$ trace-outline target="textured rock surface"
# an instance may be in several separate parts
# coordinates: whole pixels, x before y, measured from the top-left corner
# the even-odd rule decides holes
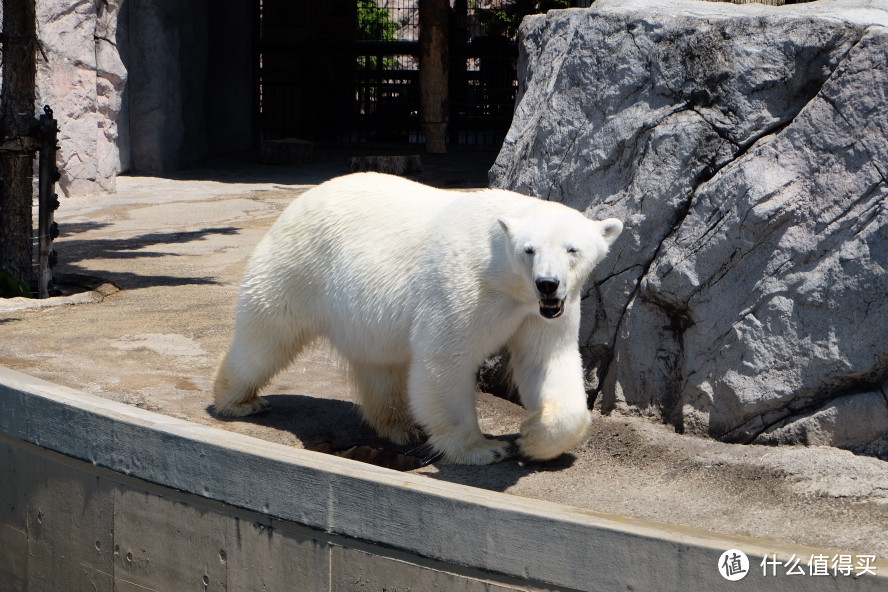
[[[238,0],[221,0],[212,5],[220,14],[211,14],[208,2],[181,2],[177,0],[38,0],[37,5],[38,34],[42,45],[38,66],[37,113],[45,103],[52,107],[60,128],[58,161],[62,176],[59,187],[65,196],[115,190],[116,175],[124,170],[145,173],[167,172],[196,162],[209,152],[208,110],[216,121],[226,122],[211,140],[220,152],[243,149],[251,141],[251,49],[249,4]],[[207,83],[210,46],[219,57],[212,63],[214,83]]]
[[[638,413],[671,423],[681,430],[739,442],[809,442],[888,456],[888,181],[888,2],[831,0],[780,7],[671,0],[663,1],[600,0],[589,10],[557,11],[524,21],[520,67],[521,93],[512,127],[490,177],[493,185],[560,201],[596,216],[620,216],[628,227],[587,291],[581,341],[587,363],[589,388],[599,409]]]
[[[129,118],[124,97],[125,87],[128,75],[126,68],[120,57],[119,45],[126,43],[126,27],[118,30],[122,4],[123,0],[103,0],[97,7],[97,16],[95,36],[96,64],[96,106],[99,116],[99,131],[97,151],[97,175],[103,189],[114,189],[114,185],[102,183],[101,179],[115,180],[117,173],[130,169],[129,146]]]
[[[121,0],[114,0],[98,3],[93,0],[66,1],[58,0],[43,0],[37,3],[38,34],[41,41],[41,53],[38,59],[37,113],[45,103],[51,106],[60,128],[58,161],[62,175],[59,185],[61,192],[67,195],[114,190],[116,174],[122,169],[118,147],[118,120],[122,105],[122,94],[126,71],[118,56],[114,32]]]
[[[130,107],[130,154],[132,169],[141,172],[167,172],[195,162],[207,154],[205,102],[208,36],[207,25],[209,4],[205,2],[182,2],[178,0],[141,0],[125,4],[129,40],[120,53],[131,75],[127,90]]]

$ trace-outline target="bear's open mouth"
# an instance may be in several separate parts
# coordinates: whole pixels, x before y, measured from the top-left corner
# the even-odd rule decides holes
[[[562,315],[564,310],[564,301],[556,298],[544,298],[539,300],[540,314],[544,317],[550,319],[556,318]]]

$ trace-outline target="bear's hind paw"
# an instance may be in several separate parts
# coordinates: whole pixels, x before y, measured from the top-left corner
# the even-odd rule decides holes
[[[259,397],[255,397],[246,401],[238,403],[232,403],[222,406],[216,406],[215,411],[217,416],[225,418],[233,418],[246,416],[266,411],[270,408],[270,404],[266,399]]]
[[[443,454],[443,460],[449,463],[469,465],[487,465],[502,461],[512,456],[513,444],[507,441],[482,438],[478,441],[468,445],[464,444],[457,446],[447,446],[433,445],[434,448]]]
[[[411,425],[405,426],[391,426],[386,429],[376,429],[378,435],[389,440],[398,445],[403,445],[420,442],[425,438],[425,434],[419,426]]]

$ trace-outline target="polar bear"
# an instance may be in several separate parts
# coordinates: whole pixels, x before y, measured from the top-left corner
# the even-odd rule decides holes
[[[383,437],[402,444],[426,435],[430,446],[449,463],[488,464],[516,453],[529,460],[551,460],[583,440],[590,420],[578,345],[581,288],[592,270],[624,228],[618,219],[595,221],[566,206],[502,190],[467,192],[439,190],[403,178],[375,173],[358,173],[327,181],[292,201],[249,258],[238,299],[233,343],[218,370],[214,386],[215,409],[218,416],[245,416],[268,408],[257,392],[315,338],[326,338],[346,360],[366,421]],[[512,378],[529,416],[522,423],[516,445],[485,437],[479,429],[474,398],[477,371],[485,359],[505,346],[510,352]]]

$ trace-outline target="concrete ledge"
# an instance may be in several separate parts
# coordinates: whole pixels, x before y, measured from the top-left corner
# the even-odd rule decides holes
[[[876,574],[856,577],[762,575],[759,563],[767,555],[786,561],[794,554],[805,564],[811,555],[836,555],[833,551],[807,548],[605,515],[397,472],[333,456],[296,449],[138,409],[50,383],[0,367],[0,447],[69,457],[71,466],[89,472],[99,467],[128,479],[147,482],[215,504],[213,513],[248,511],[316,533],[318,540],[336,539],[331,557],[349,556],[348,565],[369,563],[385,572],[396,550],[418,564],[431,560],[441,574],[448,565],[455,574],[486,574],[509,590],[556,587],[560,589],[755,590],[888,590],[888,566],[884,560],[875,560]],[[723,580],[716,566],[723,551],[739,548],[750,557],[750,575],[738,582]],[[21,524],[5,525],[0,511],[0,547],[9,548],[32,533],[23,532]],[[5,565],[18,566],[24,559],[13,552],[0,552],[0,583]],[[5,464],[12,455],[0,455],[0,464]],[[126,505],[118,505],[113,512],[126,512]],[[0,475],[14,473],[0,465]],[[159,582],[158,589],[176,589]],[[337,572],[331,568],[329,583]]]

